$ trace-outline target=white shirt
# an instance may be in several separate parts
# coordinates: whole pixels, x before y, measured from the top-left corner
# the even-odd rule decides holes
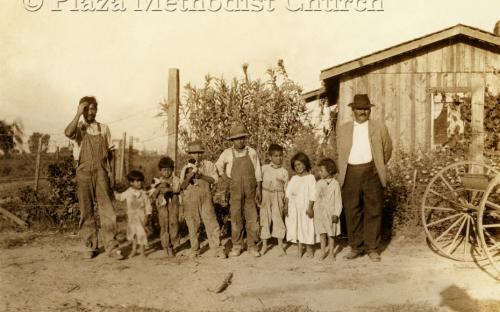
[[[256,151],[252,147],[246,146],[243,151],[239,152],[231,147],[223,151],[219,158],[215,164],[220,175],[225,172],[227,177],[231,178],[231,174],[233,159],[233,149],[236,157],[243,157],[247,152],[254,167],[255,173],[255,177],[257,182],[261,182],[262,178],[260,162]]]
[[[352,145],[348,160],[348,164],[355,165],[359,164],[363,164],[371,162],[373,158],[372,155],[371,146],[369,138],[369,134],[368,121],[360,124],[355,121],[354,120],[353,131]]]

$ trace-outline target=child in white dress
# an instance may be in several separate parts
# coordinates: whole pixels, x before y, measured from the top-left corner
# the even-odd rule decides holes
[[[130,187],[125,191],[121,193],[115,192],[115,198],[119,201],[126,201],[127,207],[127,240],[132,241],[132,251],[130,257],[135,256],[137,251],[137,245],[139,245],[140,254],[145,257],[144,249],[148,245],[146,229],[146,217],[152,213],[152,208],[149,196],[145,190],[143,190],[144,175],[140,171],[132,170],[127,176]]]
[[[310,161],[306,154],[299,152],[292,157],[291,162],[291,166],[296,174],[292,177],[287,186],[286,192],[285,209],[285,215],[286,233],[287,241],[297,243],[298,249],[298,257],[301,258],[303,250],[302,244],[306,244],[306,255],[309,259],[313,257],[313,246],[315,243],[315,234],[313,218],[314,214],[313,207],[315,199],[316,181],[314,176],[310,173],[311,167]]]
[[[334,242],[335,236],[340,235],[340,229],[339,216],[342,210],[341,192],[339,184],[333,176],[337,173],[337,168],[334,161],[328,157],[320,161],[319,166],[319,174],[321,178],[316,184],[316,201],[314,205],[314,223],[316,234],[320,236],[321,250],[321,260],[325,259],[328,255],[328,251],[326,251],[326,243],[328,239],[330,257],[333,261],[335,259]]]

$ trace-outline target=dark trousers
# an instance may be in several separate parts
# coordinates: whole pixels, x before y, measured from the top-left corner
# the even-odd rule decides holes
[[[163,248],[171,248],[175,247],[179,244],[178,229],[179,202],[178,195],[174,195],[170,201],[164,206],[158,208],[158,215],[160,227],[160,236],[161,244]]]
[[[78,168],[76,174],[77,186],[77,192],[80,209],[80,235],[86,247],[90,250],[97,250],[99,246],[98,241],[98,232],[101,232],[104,241],[101,245],[108,251],[119,245],[115,239],[115,235],[117,231],[116,218],[111,197],[111,192],[108,175],[105,170],[100,168],[91,170],[87,168]],[[96,220],[97,213],[100,221],[100,231]]]
[[[204,224],[210,248],[215,249],[220,248],[220,227],[215,212],[208,182],[201,180],[197,180],[197,185],[189,185],[185,191],[183,197],[186,223],[188,227],[191,246],[192,250],[199,250],[199,230],[202,221]]]
[[[255,178],[249,178],[241,177],[238,179],[233,179],[230,188],[230,206],[231,224],[232,240],[234,249],[242,249],[243,242],[244,226],[247,234],[247,248],[256,248],[256,244],[258,240],[259,225],[258,218],[258,214],[255,203],[256,185]]]
[[[342,190],[342,196],[343,206],[346,217],[348,237],[349,244],[353,251],[365,251],[367,252],[374,251],[378,248],[381,238],[381,227],[383,203],[383,189],[374,164],[372,163],[357,165],[348,165],[345,181]]]

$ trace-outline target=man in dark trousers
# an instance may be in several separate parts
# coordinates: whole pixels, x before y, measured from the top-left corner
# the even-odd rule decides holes
[[[117,232],[116,217],[113,206],[109,175],[110,169],[108,154],[110,150],[111,137],[109,129],[106,125],[95,121],[98,103],[94,97],[86,96],[81,99],[76,114],[65,130],[65,135],[72,140],[76,141],[77,145],[74,150],[74,157],[77,162],[76,177],[78,189],[77,193],[80,207],[80,234],[86,247],[84,257],[90,259],[97,255],[99,245],[105,248],[109,256],[118,259],[123,259],[118,241],[114,238]],[[103,242],[98,243],[99,231],[102,235]],[[98,213],[100,224],[100,231],[96,217]],[[79,119],[83,116],[83,120]]]
[[[340,126],[337,136],[337,141],[339,172],[339,182],[342,188],[342,198],[347,224],[348,240],[351,250],[344,258],[350,260],[367,253],[372,261],[379,262],[381,258],[377,251],[381,238],[381,226],[382,212],[384,200],[383,195],[383,188],[386,184],[386,164],[392,155],[392,142],[386,126],[381,122],[369,119],[372,105],[367,94],[355,94],[353,102],[348,105],[352,108],[354,120]]]

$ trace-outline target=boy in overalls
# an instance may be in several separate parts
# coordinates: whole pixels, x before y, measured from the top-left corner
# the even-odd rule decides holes
[[[181,187],[183,199],[186,223],[188,227],[191,246],[191,256],[198,256],[200,247],[199,240],[199,230],[202,222],[204,224],[210,248],[216,257],[227,258],[220,240],[220,227],[217,220],[210,190],[212,185],[217,183],[218,177],[217,170],[214,164],[203,157],[205,150],[200,140],[196,140],[188,144],[187,153],[191,155],[194,161],[185,165],[181,172]]]
[[[243,247],[243,224],[245,224],[248,252],[252,255],[256,257],[260,256],[257,245],[259,228],[257,208],[255,203],[260,203],[261,199],[262,185],[261,168],[259,159],[256,151],[245,143],[249,135],[244,125],[240,123],[235,123],[230,130],[230,135],[227,139],[232,141],[233,146],[223,151],[216,163],[216,166],[220,175],[225,174],[231,180],[230,187],[230,208],[231,222],[232,242],[233,246],[229,256],[234,257],[239,256]]]
[[[90,259],[97,255],[98,249],[98,235],[99,228],[97,224],[95,214],[98,213],[100,221],[100,229],[104,242],[104,246],[109,256],[119,259],[123,258],[118,242],[115,237],[117,231],[116,222],[116,217],[112,203],[112,195],[109,176],[110,170],[108,155],[110,148],[111,135],[108,127],[104,124],[97,122],[95,118],[97,111],[97,100],[93,97],[83,97],[79,103],[77,113],[65,130],[65,135],[77,143],[74,153],[74,157],[77,162],[76,177],[78,189],[77,193],[80,207],[80,234],[86,246],[85,257]],[[80,123],[80,118],[83,114],[84,121]],[[99,209],[95,211],[96,204]]]

